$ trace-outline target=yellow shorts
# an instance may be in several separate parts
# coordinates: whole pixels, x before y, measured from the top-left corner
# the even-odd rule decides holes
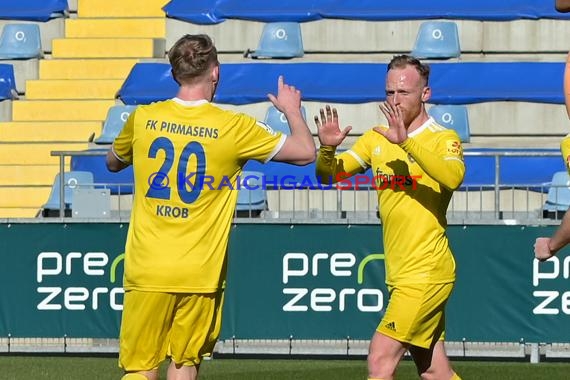
[[[443,284],[410,284],[399,286],[389,286],[390,299],[384,316],[376,330],[380,333],[401,342],[428,349],[439,340],[443,340],[445,336],[445,305],[453,289],[454,283],[447,283]]]
[[[161,362],[170,356],[175,363],[191,366],[198,365],[203,357],[211,355],[220,332],[223,300],[223,292],[207,294],[185,294],[133,291],[125,291],[120,337],[119,366],[128,372],[137,371],[146,371],[158,368]]]

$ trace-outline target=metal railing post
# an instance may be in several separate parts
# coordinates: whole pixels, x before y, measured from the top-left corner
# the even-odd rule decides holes
[[[497,220],[500,219],[501,214],[500,213],[500,158],[498,154],[494,154],[495,162],[495,177],[494,181],[495,195],[495,216]]]
[[[60,188],[59,189],[59,196],[60,200],[59,205],[59,215],[62,220],[65,216],[65,180],[64,176],[65,170],[65,153],[64,155],[63,153],[59,155],[59,168],[60,172],[59,181]]]

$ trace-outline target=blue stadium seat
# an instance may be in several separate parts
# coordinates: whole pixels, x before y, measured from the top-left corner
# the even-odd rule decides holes
[[[458,134],[462,142],[470,142],[470,131],[467,107],[464,105],[437,105],[432,107],[428,111],[429,115],[433,117],[435,121],[446,128],[455,130]]]
[[[255,217],[260,215],[261,211],[267,210],[267,201],[266,190],[263,185],[263,177],[264,173],[251,171],[243,171],[239,179],[240,180],[236,208],[236,215],[239,217]]]
[[[0,37],[0,59],[6,60],[11,59],[26,59],[39,58],[43,56],[41,44],[41,39],[39,26],[36,24],[24,24],[17,23],[13,24],[7,24],[3,27],[1,36]]]
[[[109,108],[102,130],[102,134],[92,142],[96,144],[112,144],[117,135],[119,134],[131,112],[136,108],[136,106],[128,105],[119,105]]]
[[[104,154],[91,156],[81,155],[76,155],[71,157],[71,170],[78,171],[88,171],[92,173],[96,184],[95,188],[109,188],[112,195],[127,195],[133,193],[134,174],[132,165],[116,173],[109,171],[106,166],[106,158]],[[106,153],[109,148],[95,148],[88,151],[98,151]]]
[[[64,190],[65,216],[71,216],[71,211],[73,203],[73,189],[78,187],[85,188],[94,188],[94,180],[92,172],[82,171],[71,171],[64,173]],[[45,217],[55,216],[59,216],[60,204],[60,173],[57,173],[55,177],[47,203],[43,205],[42,215]]]
[[[560,219],[565,212],[570,208],[570,178],[567,171],[560,171],[553,174],[546,201],[543,207],[543,216],[546,217]]]
[[[426,21],[420,25],[415,43],[411,53],[415,58],[436,59],[456,58],[460,56],[460,47],[458,31],[456,22],[451,21]]]
[[[263,29],[257,49],[250,53],[252,58],[289,58],[302,57],[304,53],[300,24],[296,22],[277,22],[266,24]]]
[[[15,83],[14,64],[0,64],[0,101],[10,99],[18,99],[18,95]]]
[[[273,130],[281,132],[286,135],[290,135],[290,128],[287,121],[285,115],[272,105],[268,109],[265,116],[264,122],[270,126]],[[304,107],[305,106],[301,106],[301,112],[304,119],[306,120],[306,111]]]

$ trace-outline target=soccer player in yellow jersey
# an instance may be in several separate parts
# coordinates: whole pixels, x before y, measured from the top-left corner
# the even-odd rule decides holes
[[[446,211],[453,192],[462,182],[465,170],[460,139],[455,131],[445,129],[428,116],[425,105],[431,94],[428,85],[429,67],[411,56],[401,55],[393,58],[388,66],[385,89],[387,101],[379,105],[388,122],[389,126],[378,126],[364,133],[349,150],[337,155],[336,148],[345,138],[351,127],[340,130],[337,111],[328,106],[315,117],[320,143],[317,160],[317,176],[323,181],[360,173],[371,167],[378,190],[379,211],[382,222],[387,284],[391,296],[385,314],[371,340],[368,358],[369,379],[393,379],[398,364],[407,350],[411,353],[421,378],[442,380],[459,379],[452,369],[444,349],[445,305],[452,291],[455,279],[455,262],[446,237]]]
[[[119,365],[126,371],[123,379],[158,379],[158,365],[167,357],[171,358],[167,379],[189,380],[197,378],[201,359],[211,354],[219,334],[227,260],[226,251],[238,192],[236,182],[244,164],[251,159],[265,162],[271,160],[303,165],[314,161],[316,154],[314,141],[301,112],[301,92],[279,78],[277,96],[269,94],[269,99],[286,117],[291,129],[291,135],[287,137],[249,116],[221,109],[211,103],[220,77],[216,47],[207,35],[185,35],[173,45],[168,54],[174,78],[180,86],[175,98],[138,107],[131,114],[107,156],[107,165],[110,171],[118,171],[132,164],[134,169],[134,200],[125,251],[124,306],[121,325]]]

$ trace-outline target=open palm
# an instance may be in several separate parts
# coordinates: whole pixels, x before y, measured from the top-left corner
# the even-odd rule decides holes
[[[352,128],[351,126],[347,126],[344,130],[341,131],[338,121],[338,113],[336,108],[332,108],[328,105],[326,105],[325,109],[320,108],[320,120],[318,115],[314,117],[314,118],[318,133],[319,140],[321,145],[330,146],[336,146],[340,145]]]

